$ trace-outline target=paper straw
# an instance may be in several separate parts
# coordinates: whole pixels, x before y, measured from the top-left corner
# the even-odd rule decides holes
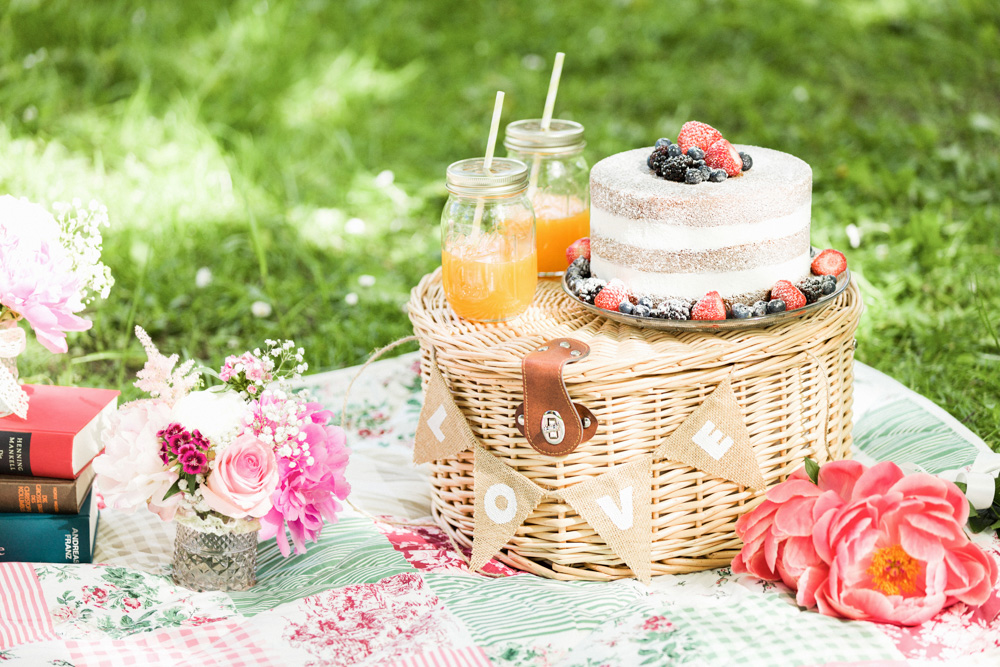
[[[491,168],[502,111],[504,96],[504,91],[498,91],[496,96],[495,105],[488,140],[484,162],[484,168],[487,174],[491,173]],[[484,213],[485,200],[480,198],[477,203],[473,224],[473,236],[478,236],[480,231],[482,217]]]
[[[548,91],[541,121],[541,128],[544,132],[549,130],[550,124],[554,109],[565,53],[557,52],[555,58]],[[527,195],[529,201],[533,199],[536,190],[541,161],[541,155],[535,155],[529,176],[529,183]]]

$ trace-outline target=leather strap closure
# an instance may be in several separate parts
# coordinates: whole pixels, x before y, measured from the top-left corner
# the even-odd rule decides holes
[[[535,450],[543,454],[557,456],[569,454],[580,444],[592,438],[597,428],[597,420],[590,410],[571,401],[565,386],[562,374],[564,365],[586,357],[590,350],[589,346],[577,340],[566,338],[557,338],[547,342],[525,356],[522,363],[524,402],[517,407],[515,415],[517,429]]]

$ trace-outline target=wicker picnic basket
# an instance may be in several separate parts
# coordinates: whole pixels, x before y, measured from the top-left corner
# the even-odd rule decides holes
[[[768,486],[785,479],[809,456],[821,462],[850,457],[854,337],[863,306],[854,283],[822,311],[764,329],[710,333],[671,333],[622,325],[580,308],[555,281],[540,281],[533,304],[520,318],[504,324],[477,324],[455,317],[443,295],[440,270],[428,275],[412,290],[408,311],[421,348],[425,383],[432,363],[436,363],[480,443],[501,460],[548,491],[559,491],[651,452],[683,422],[718,384],[729,377],[748,427],[752,447]],[[737,518],[763,500],[763,494],[667,459],[653,461],[652,574],[683,573],[728,565],[742,546],[733,529]],[[590,355],[566,367],[563,381],[572,400],[589,408],[599,420],[596,435],[565,457],[546,456],[533,449],[515,428],[515,409],[523,399],[521,359],[543,342],[558,337],[574,338],[590,345]],[[630,569],[568,504],[547,495],[497,557],[512,567],[552,578],[571,580],[608,580],[633,576]],[[473,451],[431,463],[433,512],[438,522],[461,546],[471,546],[474,530]]]

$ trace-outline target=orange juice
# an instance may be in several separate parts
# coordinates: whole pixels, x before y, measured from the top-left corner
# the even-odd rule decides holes
[[[545,209],[539,209],[537,213],[536,232],[536,242],[538,250],[538,270],[540,275],[562,274],[568,267],[566,252],[569,245],[581,238],[589,236],[589,210],[585,209],[571,214],[557,217],[546,213]]]
[[[525,311],[533,299],[537,282],[537,253],[533,251],[514,258],[504,253],[488,253],[462,252],[462,248],[442,250],[442,276],[445,295],[452,308],[459,316],[473,321],[496,322],[512,319]]]

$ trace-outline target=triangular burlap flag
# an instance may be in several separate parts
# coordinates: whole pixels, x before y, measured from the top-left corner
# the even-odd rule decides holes
[[[654,457],[676,461],[688,465],[717,477],[737,483],[756,490],[764,490],[766,486],[755,455],[750,444],[749,433],[730,382],[727,377],[681,425],[669,438],[654,451]]]
[[[449,457],[476,445],[476,439],[463,414],[456,404],[448,386],[435,363],[432,360],[429,379],[415,436],[413,460],[418,464]]]
[[[475,500],[474,513],[475,528],[470,569],[476,571],[488,562],[510,539],[526,518],[538,505],[544,494],[541,488],[478,445],[475,448],[474,479]]]
[[[648,583],[651,578],[651,543],[652,539],[651,514],[652,456],[647,455],[636,461],[616,467],[604,474],[560,491],[561,497],[573,507],[597,532],[618,556],[628,565],[639,580]]]

